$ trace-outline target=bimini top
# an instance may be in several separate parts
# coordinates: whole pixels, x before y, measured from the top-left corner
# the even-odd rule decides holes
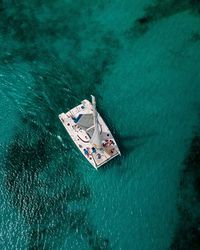
[[[98,168],[112,159],[116,156],[121,154],[116,142],[109,129],[99,114],[96,109],[96,101],[94,96],[92,96],[92,103],[87,100],[83,100],[80,105],[77,106],[65,113],[60,113],[59,118],[63,124],[69,134],[71,138],[84,156],[96,169]]]

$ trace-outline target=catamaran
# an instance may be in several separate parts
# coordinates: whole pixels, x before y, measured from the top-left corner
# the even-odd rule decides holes
[[[95,97],[91,94],[92,100],[92,104],[89,100],[84,100],[77,106],[65,113],[61,113],[59,116],[60,121],[61,121],[71,138],[84,156],[97,170],[101,166],[109,161],[118,155],[122,155],[121,154],[116,142],[109,129],[96,109],[96,102]]]

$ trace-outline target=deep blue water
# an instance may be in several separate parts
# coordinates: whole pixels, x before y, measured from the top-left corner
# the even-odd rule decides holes
[[[100,1],[43,0],[25,1],[0,0],[0,119],[1,123],[0,132],[0,249],[56,249],[91,250],[110,249],[133,250],[161,250],[170,249],[177,250],[200,249],[200,183],[200,136],[199,132],[200,124],[199,116],[200,106],[200,1],[189,0],[175,1],[124,0]],[[82,99],[89,98],[91,93],[96,96],[98,109],[114,134],[123,156],[115,159],[97,171],[80,155],[58,118],[58,114],[79,104]]]

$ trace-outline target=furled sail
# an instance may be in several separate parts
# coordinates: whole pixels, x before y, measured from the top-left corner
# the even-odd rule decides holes
[[[92,98],[93,111],[94,127],[94,132],[92,136],[90,141],[94,147],[101,148],[102,146],[102,141],[99,128],[98,115],[96,109],[96,101],[94,96],[91,96]]]
[[[95,127],[94,132],[90,140],[91,144],[96,147],[99,148],[103,147],[102,146],[102,142],[101,135],[99,130],[99,126],[98,123]]]

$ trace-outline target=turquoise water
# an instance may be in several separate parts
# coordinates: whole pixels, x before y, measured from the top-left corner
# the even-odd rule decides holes
[[[200,174],[198,168],[200,151],[199,124],[200,98],[200,4],[196,1],[151,1],[147,0],[79,1],[62,0],[46,1],[1,1],[0,2],[0,109],[1,114],[0,143],[0,200],[0,249],[61,249],[84,250],[112,249],[131,250],[200,249],[199,240],[199,192]],[[115,159],[97,171],[80,155],[58,118],[58,114],[79,104],[82,99],[89,98],[90,94],[96,95],[98,109],[110,127],[121,149],[122,157]]]

